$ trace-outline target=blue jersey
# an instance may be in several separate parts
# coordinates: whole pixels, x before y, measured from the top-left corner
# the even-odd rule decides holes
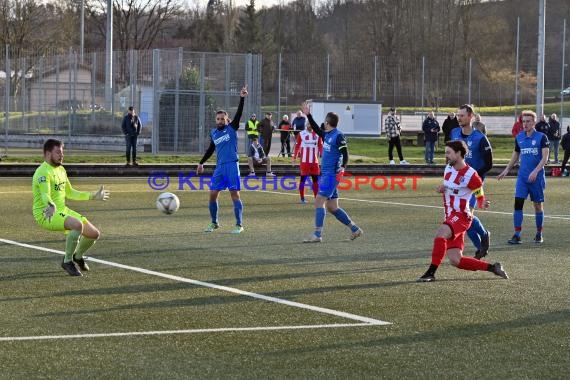
[[[334,175],[340,171],[343,156],[341,150],[342,149],[347,149],[347,145],[346,140],[343,134],[340,130],[335,128],[325,133],[324,132],[322,157],[321,162],[321,173],[324,175]]]
[[[518,177],[526,182],[529,175],[539,164],[542,158],[542,148],[549,148],[549,141],[546,135],[540,132],[535,131],[528,137],[524,131],[517,134],[515,141],[515,151],[520,154],[520,166],[518,172]],[[544,167],[538,174],[537,178],[544,177]]]
[[[451,131],[450,140],[461,140],[465,142],[468,148],[465,158],[466,163],[477,171],[479,172],[485,165],[485,155],[489,154],[492,148],[488,139],[482,132],[473,128],[471,134],[467,135],[462,133],[462,128],[455,128]],[[484,175],[486,173],[480,173]]]
[[[215,146],[216,155],[218,164],[222,164],[230,162],[237,162],[239,159],[238,153],[237,132],[230,123],[223,128],[211,130],[210,135],[211,140]]]
[[[219,127],[210,131],[210,145],[199,163],[203,164],[215,151],[217,156],[217,163],[222,164],[239,161],[237,141],[237,131],[239,128],[239,122],[241,117],[244,104],[244,97],[241,96],[237,111],[232,122],[220,128]]]

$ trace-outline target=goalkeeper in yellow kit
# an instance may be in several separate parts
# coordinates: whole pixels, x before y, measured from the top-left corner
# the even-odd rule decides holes
[[[66,198],[74,200],[108,200],[110,192],[102,186],[96,192],[86,192],[73,189],[69,180],[65,169],[62,165],[63,159],[63,142],[55,139],[48,139],[44,144],[43,150],[45,161],[35,170],[32,187],[33,197],[33,215],[36,221],[42,228],[52,231],[63,231],[67,234],[66,241],[65,256],[61,267],[71,276],[82,276],[81,271],[88,271],[89,267],[83,258],[84,254],[96,241],[100,236],[100,231],[82,215],[66,207],[65,202]]]

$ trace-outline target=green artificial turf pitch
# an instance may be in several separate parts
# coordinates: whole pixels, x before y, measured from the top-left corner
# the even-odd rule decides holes
[[[90,261],[91,271],[79,279],[68,276],[59,266],[64,249],[64,234],[40,230],[31,217],[31,188],[29,179],[1,178],[0,201],[2,205],[0,255],[0,379],[35,378],[129,378],[146,379],[229,378],[252,379],[301,378],[565,378],[570,371],[570,287],[568,243],[570,205],[567,201],[569,178],[548,178],[544,244],[534,245],[534,217],[531,203],[526,201],[522,246],[510,246],[505,242],[512,236],[513,177],[500,182],[488,177],[485,190],[492,203],[490,210],[476,212],[492,234],[489,262],[501,261],[511,278],[506,281],[486,272],[463,272],[446,263],[439,268],[436,283],[415,283],[429,264],[434,233],[442,219],[441,197],[432,190],[441,179],[425,178],[418,181],[416,189],[376,191],[368,186],[341,192],[341,205],[366,233],[354,242],[346,241],[350,232],[331,215],[327,215],[322,244],[301,243],[312,231],[314,211],[311,204],[301,205],[295,190],[243,191],[245,232],[237,236],[229,233],[234,223],[233,208],[227,192],[220,194],[220,229],[209,235],[202,232],[209,220],[207,191],[167,189],[178,194],[182,206],[175,215],[163,215],[154,207],[158,192],[150,190],[146,178],[71,178],[74,188],[93,191],[102,182],[112,191],[109,202],[68,202],[68,206],[86,215],[102,231],[102,237],[88,254],[101,262]],[[364,322],[355,317],[391,323],[387,325]],[[466,254],[473,255],[475,249],[466,241]]]

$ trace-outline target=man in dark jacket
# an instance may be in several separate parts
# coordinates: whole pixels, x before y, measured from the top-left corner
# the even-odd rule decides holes
[[[274,124],[272,120],[272,114],[269,112],[265,114],[264,119],[260,122],[259,127],[260,132],[261,136],[261,143],[263,147],[264,152],[269,156],[271,146],[272,136],[273,131],[275,128]]]
[[[451,131],[455,128],[459,127],[459,124],[456,116],[454,112],[450,112],[447,117],[444,121],[442,127],[442,131],[444,134],[444,142],[450,141],[451,139]]]
[[[567,132],[562,138],[561,144],[562,148],[564,151],[564,156],[561,167],[561,171],[563,176],[568,176],[568,171],[566,170],[566,166],[570,157],[570,126],[567,127]]]
[[[128,112],[123,119],[122,124],[122,131],[125,136],[126,144],[126,166],[131,166],[131,152],[132,154],[132,164],[137,167],[138,165],[136,158],[136,154],[137,138],[141,131],[142,125],[139,118],[136,114],[133,106],[128,107]]]
[[[422,129],[424,133],[425,153],[425,160],[426,164],[434,164],[434,160],[435,144],[438,139],[438,132],[440,131],[440,127],[438,122],[435,118],[434,112],[428,112],[427,116],[422,125]]]
[[[549,126],[547,121],[546,120],[545,115],[541,115],[539,120],[535,125],[536,132],[537,131],[543,133],[548,136],[548,130]]]
[[[554,152],[554,163],[559,164],[560,162],[558,157],[559,147],[561,136],[561,127],[559,122],[557,119],[557,115],[553,113],[550,117],[548,123],[548,127],[547,136],[550,142],[549,162],[550,160],[550,152]]]

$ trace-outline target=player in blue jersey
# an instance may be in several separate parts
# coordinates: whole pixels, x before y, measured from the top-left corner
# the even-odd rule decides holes
[[[230,191],[231,198],[233,202],[236,221],[236,226],[231,232],[235,234],[240,234],[243,230],[242,222],[243,206],[239,193],[240,187],[240,181],[239,160],[237,144],[237,132],[244,105],[244,99],[248,93],[246,85],[241,89],[240,96],[240,102],[234,117],[230,124],[227,112],[223,110],[216,111],[216,128],[210,131],[210,145],[199,163],[197,169],[198,174],[203,173],[203,165],[211,156],[215,150],[217,158],[216,167],[213,174],[209,200],[209,209],[211,217],[211,221],[203,232],[211,232],[219,228],[218,217],[218,198],[220,191],[227,189]]]
[[[311,114],[309,105],[306,102],[302,104],[302,112],[306,115],[313,130],[323,141],[323,148],[321,162],[321,174],[319,178],[319,190],[315,200],[315,232],[303,242],[312,243],[322,242],[322,232],[327,211],[331,213],[342,223],[350,228],[351,232],[349,239],[354,240],[363,234],[363,230],[354,223],[343,209],[338,206],[338,193],[337,186],[348,162],[348,149],[345,137],[341,131],[337,129],[339,118],[337,114],[333,112],[327,113],[322,129],[314,120]]]
[[[465,142],[468,148],[465,160],[469,166],[476,170],[478,174],[484,182],[486,173],[491,169],[493,164],[492,149],[489,141],[485,135],[471,125],[474,115],[474,111],[471,105],[466,104],[459,107],[457,114],[459,126],[451,131],[451,140],[461,140]],[[471,225],[467,231],[467,234],[477,250],[475,254],[475,258],[480,259],[487,255],[490,243],[490,233],[483,225],[478,217],[474,215]],[[470,201],[470,206],[472,210],[475,206],[476,201],[474,195]]]
[[[514,236],[507,242],[510,244],[521,244],[521,234],[523,218],[523,208],[525,199],[530,195],[530,199],[534,204],[536,226],[537,230],[534,241],[539,244],[543,242],[543,230],[544,210],[543,206],[544,200],[544,190],[546,186],[545,178],[544,167],[548,159],[549,151],[549,141],[546,135],[535,130],[536,114],[532,111],[527,110],[522,112],[522,121],[524,130],[516,135],[515,140],[515,147],[511,159],[504,170],[497,176],[498,180],[503,179],[520,158],[520,162],[515,189],[515,193],[514,212],[513,216],[514,222]]]

